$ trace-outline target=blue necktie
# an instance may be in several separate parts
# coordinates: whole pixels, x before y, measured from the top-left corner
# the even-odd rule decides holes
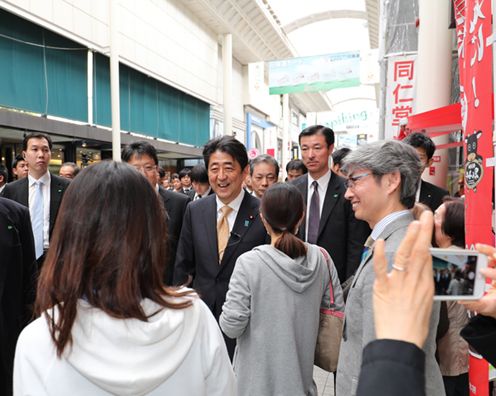
[[[361,262],[365,261],[368,257],[370,253],[372,247],[375,241],[374,240],[371,236],[369,236],[366,241],[364,245],[364,247],[362,251]]]
[[[307,242],[312,244],[316,244],[317,242],[320,220],[320,199],[318,191],[318,182],[313,180],[312,185],[314,187],[314,191],[311,198],[310,206],[309,210],[308,227],[308,233]]]
[[[44,215],[44,207],[42,187],[43,183],[40,181],[35,181],[35,190],[33,196],[33,200],[34,200],[32,208],[31,218],[35,247],[36,258],[38,259],[43,253],[43,237]]]

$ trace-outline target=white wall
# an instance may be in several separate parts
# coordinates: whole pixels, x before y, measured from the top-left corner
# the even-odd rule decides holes
[[[217,36],[207,28],[188,10],[183,6],[181,0],[121,0],[119,12],[121,40],[120,51],[122,61],[141,71],[213,104],[216,100],[217,69],[218,66]],[[109,0],[0,0],[0,5],[8,10],[58,33],[105,53],[109,54]]]

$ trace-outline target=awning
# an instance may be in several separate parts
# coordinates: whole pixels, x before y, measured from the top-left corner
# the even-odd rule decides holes
[[[433,137],[457,131],[462,129],[461,110],[461,105],[458,103],[443,107],[433,110],[421,113],[408,117],[408,127],[411,132],[424,132],[428,135]]]
[[[431,138],[447,134],[458,131],[462,129],[461,110],[461,105],[457,103],[433,110],[421,113],[408,117],[408,123],[407,125],[410,131],[409,133],[420,132],[426,133]],[[449,148],[462,146],[464,142],[454,142],[437,146],[438,149]]]

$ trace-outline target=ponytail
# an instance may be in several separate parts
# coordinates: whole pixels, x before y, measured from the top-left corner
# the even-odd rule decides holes
[[[293,259],[306,255],[306,247],[304,243],[292,233],[286,230],[282,232],[280,237],[275,244],[275,248],[281,251]]]
[[[264,194],[261,201],[261,212],[265,220],[276,233],[282,234],[273,246],[293,259],[306,255],[306,245],[294,235],[304,212],[304,207],[303,196],[295,186],[285,183],[276,183],[270,187]]]

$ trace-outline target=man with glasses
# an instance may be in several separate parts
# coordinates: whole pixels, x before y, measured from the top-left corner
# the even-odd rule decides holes
[[[355,271],[359,264],[363,245],[370,231],[366,223],[356,220],[349,202],[344,197],[345,190],[344,179],[332,172],[329,167],[329,158],[332,153],[334,145],[334,132],[329,128],[319,125],[315,125],[307,128],[300,133],[299,140],[303,162],[309,172],[293,181],[294,185],[299,189],[303,196],[306,207],[305,218],[300,227],[298,237],[305,241],[325,248],[332,258],[341,282],[344,283]]]
[[[121,153],[121,157],[123,161],[136,168],[136,170],[142,173],[156,190],[160,197],[162,198],[167,215],[168,243],[168,258],[164,280],[167,285],[172,285],[173,272],[177,246],[181,230],[186,207],[190,200],[185,194],[179,194],[166,190],[158,183],[159,179],[158,168],[158,159],[155,147],[149,143],[144,141],[138,141],[130,144],[124,147]]]
[[[347,175],[345,198],[350,201],[356,218],[367,222],[372,231],[362,252],[362,260],[351,284],[345,310],[345,318],[337,374],[337,395],[355,395],[361,365],[362,351],[367,344],[375,339],[375,331],[372,301],[372,292],[375,276],[371,259],[375,242],[379,239],[385,240],[385,250],[388,261],[388,271],[406,271],[403,267],[394,264],[392,259],[410,224],[414,219],[410,210],[414,205],[416,192],[420,177],[422,166],[414,149],[406,144],[396,141],[374,143],[360,147],[352,152],[344,159],[343,172]],[[445,394],[444,387],[440,371],[435,358],[436,344],[436,331],[439,318],[439,304],[435,304],[431,318],[429,333],[424,348],[426,356],[426,396],[441,396]]]
[[[277,182],[279,173],[279,165],[273,156],[262,154],[250,161],[250,174],[253,192],[255,196],[261,199],[266,190],[272,185]]]

